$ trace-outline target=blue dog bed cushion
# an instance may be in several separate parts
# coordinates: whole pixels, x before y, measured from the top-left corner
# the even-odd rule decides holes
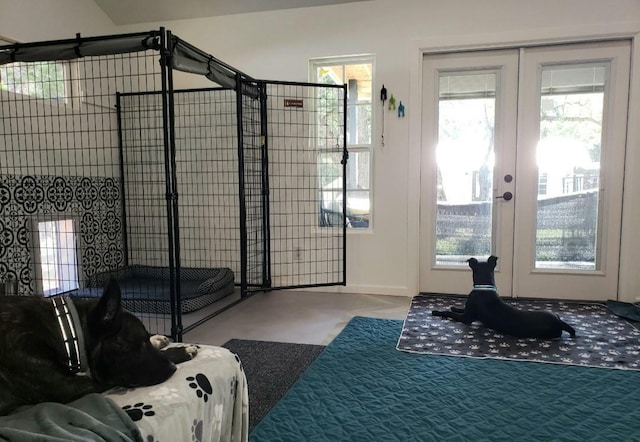
[[[80,298],[93,298],[102,296],[103,288],[112,276],[118,281],[122,294],[122,304],[125,309],[136,312],[171,314],[171,304],[170,275],[168,267],[160,267],[132,265],[109,272],[98,273],[88,279],[86,288],[72,292],[70,296]],[[183,313],[195,311],[215,302],[234,292],[234,272],[228,268],[180,268],[180,279],[181,307]]]

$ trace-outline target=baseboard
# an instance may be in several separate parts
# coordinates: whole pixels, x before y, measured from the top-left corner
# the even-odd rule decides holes
[[[348,285],[346,286],[338,286],[320,287],[300,289],[306,291],[318,291],[349,294],[362,294],[381,295],[392,296],[413,297],[416,293],[411,293],[408,287],[394,286],[381,286],[359,285]]]

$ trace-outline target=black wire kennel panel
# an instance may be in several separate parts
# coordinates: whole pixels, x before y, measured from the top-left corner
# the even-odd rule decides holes
[[[174,98],[176,161],[176,174],[178,194],[180,241],[180,266],[185,267],[208,268],[230,268],[236,275],[240,276],[240,235],[237,113],[236,91],[229,89],[202,89],[196,90],[175,91]]]
[[[166,172],[167,162],[174,161],[164,152],[162,95],[158,93],[134,94],[122,94],[120,98],[122,140],[127,219],[128,258],[129,264],[162,266],[168,265],[166,252],[170,236],[167,223],[167,199],[174,197],[179,209],[179,223],[180,267],[204,267],[227,266],[238,274],[240,269],[237,117],[235,91],[226,89],[175,90],[173,96],[176,195],[171,196],[172,189],[167,187]]]
[[[269,194],[266,143],[265,97],[261,83],[162,29],[150,32],[74,39],[0,46],[0,294],[47,295],[65,293],[84,298],[99,297],[108,278],[117,277],[123,290],[124,307],[136,313],[152,333],[170,334],[180,340],[183,329],[182,312],[204,309],[201,298],[206,298],[206,306],[234,291],[234,274],[244,296],[247,287],[270,288]],[[221,87],[217,89],[174,91],[173,80],[177,72],[204,76]],[[230,271],[220,278],[210,270],[223,267]],[[211,314],[187,324],[190,329],[210,318]],[[184,300],[189,292],[197,301]]]
[[[0,147],[0,229],[2,238],[12,238],[0,247],[0,281],[17,280],[16,292],[21,295],[53,295],[64,293],[80,298],[98,298],[110,276],[115,276],[123,289],[123,306],[136,313],[152,333],[168,333],[171,325],[154,310],[139,307],[141,301],[171,291],[168,279],[152,286],[139,282],[136,287],[123,288],[133,271],[131,264],[145,261],[154,265],[164,264],[169,253],[166,243],[157,238],[167,231],[166,191],[159,191],[159,183],[164,181],[164,174],[141,170],[139,164],[147,165],[156,161],[157,154],[141,144],[138,162],[132,160],[128,184],[124,180],[118,125],[133,123],[119,120],[117,111],[119,94],[162,90],[164,78],[160,62],[161,54],[155,49],[132,48],[112,55],[88,56],[71,60],[62,52],[83,46],[101,45],[104,52],[117,52],[122,49],[123,36],[105,37],[30,44],[44,61],[7,63],[0,66],[0,98],[1,104]],[[159,42],[158,33],[134,34],[137,41]],[[151,121],[161,110],[156,105],[147,118]],[[161,193],[162,201],[158,203],[150,193]],[[144,227],[139,225],[142,218],[150,224]],[[158,208],[162,203],[165,211],[161,214]],[[144,180],[148,187],[138,186]],[[55,59],[59,55],[66,60]]]
[[[345,130],[346,88],[341,86],[280,82],[266,82],[266,106],[268,167],[271,280],[272,288],[286,288],[346,284],[346,230],[343,205],[345,198],[346,145]],[[325,209],[330,206],[339,220],[332,223],[326,223]]]
[[[123,236],[122,199],[116,108],[116,92],[160,87],[157,82],[158,52],[150,50],[125,54],[81,58],[71,61],[15,62],[0,66],[0,99],[1,103],[0,146],[0,230],[5,239],[0,251],[0,280],[17,279],[17,293],[21,295],[50,295],[77,290],[90,284],[94,275],[118,268],[125,261]]]
[[[264,117],[265,108],[263,86],[251,81],[241,83],[242,90],[258,91],[256,94],[245,93],[239,94],[238,107],[238,113],[241,119],[241,123],[238,127],[238,134],[240,140],[238,156],[242,166],[240,170],[240,218],[243,249],[241,258],[244,264],[242,291],[243,295],[248,291],[264,289],[271,287],[269,262],[271,257],[269,249],[269,234],[268,201],[269,197],[268,176],[269,172],[266,154],[266,127]]]
[[[126,254],[124,264],[128,266],[144,266],[169,267],[169,230],[167,210],[168,191],[163,118],[164,113],[161,95],[154,93],[141,94],[120,94],[119,99],[119,113],[121,133],[122,183],[124,194],[126,222]]]

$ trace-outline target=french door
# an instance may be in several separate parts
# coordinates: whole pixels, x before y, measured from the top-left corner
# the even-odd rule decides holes
[[[616,299],[617,295],[630,59],[630,43],[626,41],[605,42],[429,55],[424,57],[422,158],[421,179],[420,289],[424,292],[467,293],[473,284],[466,260],[470,257],[484,258],[493,253],[499,257],[495,280],[502,296],[594,300]]]

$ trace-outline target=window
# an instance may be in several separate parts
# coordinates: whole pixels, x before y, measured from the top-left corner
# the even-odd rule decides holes
[[[0,66],[0,90],[31,96],[36,98],[40,98],[66,102],[67,92],[66,80],[68,68],[61,62],[33,62],[29,63],[17,62]],[[0,46],[13,44],[6,39],[0,38]]]
[[[373,68],[373,57],[352,57],[336,59],[317,59],[311,61],[311,81],[326,84],[347,84],[347,146],[349,157],[347,164],[346,212],[348,228],[369,228],[371,220],[371,177],[372,125],[373,112],[372,103]],[[340,214],[343,208],[342,193],[335,190],[342,188],[342,183],[337,183],[330,172],[333,168],[340,167],[341,156],[333,152],[320,153],[318,162],[320,181],[320,203],[321,211],[332,214]]]
[[[547,195],[548,181],[548,174],[545,172],[540,172],[539,174],[538,187],[538,195]]]
[[[26,63],[18,62],[0,66],[0,89],[37,98],[40,98],[66,102],[66,96],[65,69],[63,63],[53,62],[40,62]]]
[[[37,292],[47,296],[51,296],[79,288],[78,273],[78,264],[76,248],[75,219],[60,219],[47,221],[34,221],[34,239],[35,248],[34,252],[36,267]]]

